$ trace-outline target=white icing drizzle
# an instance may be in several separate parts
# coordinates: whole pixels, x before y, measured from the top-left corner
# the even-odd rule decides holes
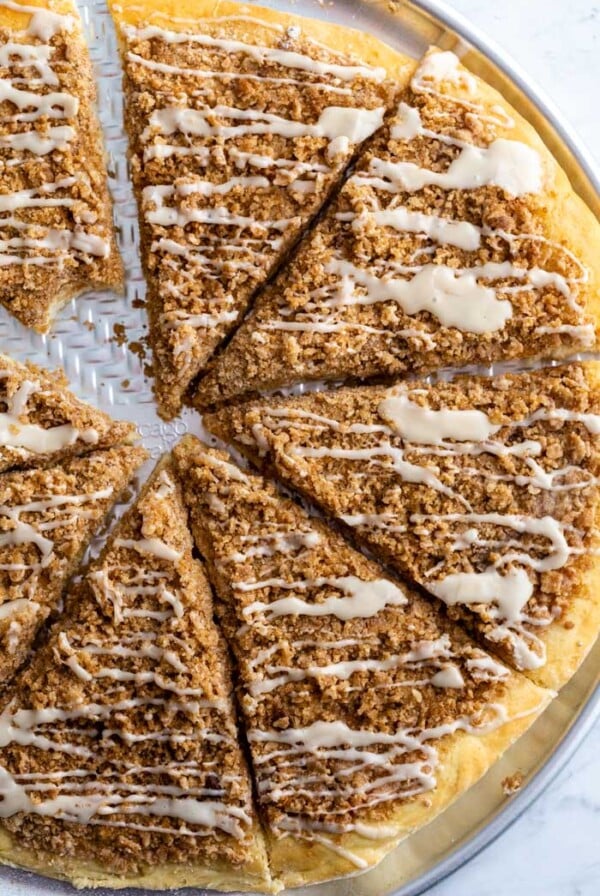
[[[463,496],[461,482],[468,478],[510,483],[512,489],[533,488],[549,493],[582,492],[598,485],[597,478],[583,467],[572,465],[556,467],[545,453],[545,442],[526,437],[530,428],[548,424],[553,432],[559,426],[584,427],[591,436],[600,436],[600,415],[558,407],[539,407],[524,418],[495,423],[481,409],[434,408],[413,399],[427,395],[427,390],[394,386],[378,404],[373,422],[344,422],[300,408],[262,407],[260,421],[253,423],[252,437],[263,455],[271,449],[270,433],[289,433],[280,459],[304,476],[314,460],[339,459],[356,463],[356,472],[340,473],[349,491],[339,513],[341,521],[366,533],[376,530],[396,538],[415,528],[428,534],[442,527],[435,537],[447,539],[449,548],[465,557],[463,568],[449,574],[444,559],[423,573],[423,585],[447,603],[471,605],[493,624],[489,637],[509,644],[517,663],[524,668],[537,668],[545,662],[544,642],[535,631],[553,622],[554,614],[546,610],[532,614],[528,607],[536,587],[536,575],[564,568],[572,558],[586,551],[582,540],[585,535],[550,515],[524,515],[496,512],[476,513]],[[464,506],[460,512],[430,515],[413,513],[408,520],[402,510],[385,509],[363,512],[361,478],[380,477],[382,469],[399,477],[403,482],[427,486]],[[514,458],[519,467],[512,472],[452,463],[454,458],[483,456]],[[494,559],[481,569],[481,560],[470,564],[469,557],[483,553]],[[343,443],[345,435],[362,436],[361,442],[350,448]],[[304,442],[304,433],[317,435],[317,441]],[[442,477],[438,459],[445,459],[443,470],[451,480]],[[335,475],[322,470],[318,474],[334,481]],[[331,442],[330,433],[338,433],[338,440]]]
[[[543,163],[537,152],[527,145],[499,136],[483,148],[423,125],[420,109],[401,101],[390,131],[391,139],[406,142],[417,140],[434,141],[460,150],[444,171],[429,170],[401,157],[372,158],[366,171],[360,169],[349,179],[346,190],[350,196],[360,191],[357,211],[338,211],[340,237],[322,267],[325,275],[314,288],[298,284],[296,301],[289,304],[282,300],[275,319],[258,319],[259,331],[319,334],[352,331],[355,353],[373,335],[387,342],[404,338],[415,351],[435,350],[438,343],[430,328],[440,326],[474,334],[500,332],[511,322],[523,292],[555,290],[563,299],[566,311],[575,318],[567,323],[551,322],[532,329],[535,336],[559,336],[562,341],[589,348],[595,341],[595,328],[585,321],[583,309],[578,301],[578,288],[588,280],[588,272],[569,249],[536,233],[513,233],[410,208],[407,195],[433,184],[448,190],[468,190],[497,185],[511,197],[541,193],[544,183]],[[412,81],[413,91],[434,94],[442,102],[464,106],[471,116],[508,129],[513,125],[500,108],[487,115],[482,104],[437,90],[438,83],[461,86],[472,97],[478,82],[467,72],[460,70],[454,54],[430,53],[426,58]],[[353,234],[367,233],[370,238],[380,230],[384,243],[390,241],[389,229],[399,234],[413,235],[415,250],[404,264],[371,254],[357,252]],[[501,262],[466,261],[464,266],[430,260],[440,245],[453,246],[470,253],[489,243],[495,248],[503,245],[508,251],[508,259]],[[527,266],[518,256],[523,246],[540,244],[546,245],[558,270]],[[391,306],[396,303],[404,314],[412,317],[426,312],[433,321],[426,319],[407,329]],[[368,307],[386,302],[385,325],[378,327]]]
[[[340,213],[336,215],[338,220],[352,220],[352,230],[360,232],[366,224],[373,223],[378,226],[385,227],[390,227],[401,232],[424,234],[433,241],[455,246],[467,250],[473,250],[479,247],[481,239],[481,230],[474,225],[467,222],[444,218],[440,216],[413,211],[404,206],[394,206],[393,208],[381,209],[370,212],[365,212],[357,216],[352,213]]]
[[[149,25],[143,28],[125,27],[124,32],[128,42],[127,63],[131,71],[148,70],[157,75],[159,104],[144,123],[140,139],[143,161],[172,159],[181,163],[186,182],[157,184],[155,176],[144,192],[142,213],[146,223],[154,227],[191,229],[202,224],[202,239],[196,240],[193,232],[171,239],[153,239],[150,251],[160,253],[161,291],[187,309],[181,313],[169,310],[161,320],[170,333],[168,344],[179,367],[192,366],[199,352],[198,332],[228,327],[240,314],[236,282],[239,277],[246,291],[263,282],[283,245],[297,233],[305,218],[298,214],[267,219],[260,216],[261,195],[286,190],[300,203],[303,197],[325,192],[328,181],[351,154],[353,146],[369,137],[383,122],[384,107],[366,108],[351,105],[357,79],[380,80],[384,71],[365,65],[327,62],[291,50]],[[292,105],[294,116],[218,103],[215,98],[215,84],[248,81],[272,90],[293,88],[301,99],[305,92],[324,91],[332,100],[312,122]],[[221,183],[202,179],[189,171],[189,164],[217,171],[226,160],[241,172]],[[298,141],[307,138],[322,141],[322,148],[306,161],[295,159]],[[196,284],[215,279],[223,286],[226,294],[217,297],[195,296]],[[251,213],[231,209],[240,191],[257,197]],[[144,40],[169,45],[172,54],[168,64],[153,58],[154,44],[139,46]],[[239,141],[249,136],[264,137],[264,153],[241,150]],[[182,97],[172,78],[193,77],[194,96]],[[280,76],[263,67],[277,65],[289,71]],[[224,63],[232,54],[238,58],[242,68]],[[279,151],[277,137],[286,141],[290,150]],[[185,60],[177,61],[177,44],[186,52]],[[334,105],[338,96],[350,98],[347,105]],[[205,53],[211,52],[211,65],[205,65]],[[308,215],[314,204],[306,204]]]
[[[277,115],[258,111],[218,105],[201,109],[176,106],[161,109],[151,114],[148,129],[141,135],[142,142],[146,142],[156,133],[168,136],[176,132],[189,136],[216,137],[226,140],[251,134],[280,136],[290,139],[302,137],[324,138],[331,142],[344,138],[350,143],[362,142],[374,132],[383,122],[384,107],[380,107],[372,110],[332,106],[324,109],[315,124],[283,118]],[[229,125],[209,124],[207,119],[215,117],[226,118],[246,123]]]
[[[405,393],[386,398],[378,407],[378,413],[385,419],[389,421],[404,441],[440,445],[447,439],[462,441],[486,441],[499,431],[502,426],[492,424],[486,414],[478,410],[459,410],[447,409],[433,410],[427,407],[423,407],[411,401]]]
[[[322,90],[339,95],[351,95],[351,89],[324,82],[314,82],[295,78],[279,77],[273,77],[265,75],[257,75],[245,72],[239,72],[219,71],[179,66],[147,59],[133,52],[129,51],[126,55],[128,60],[152,71],[159,72],[164,74],[183,75],[194,79],[235,81],[239,80],[256,81],[276,85],[293,85],[309,89]]]
[[[502,106],[497,105],[487,109],[475,99],[478,87],[477,79],[465,69],[460,67],[460,61],[456,55],[450,51],[438,52],[434,51],[427,54],[420,63],[411,81],[412,90],[417,93],[428,94],[437,97],[444,104],[448,103],[466,109],[471,116],[509,130],[514,127],[514,121]],[[457,86],[469,93],[469,99],[439,89],[443,84]]]
[[[5,563],[0,564],[0,569],[11,571],[38,571],[49,565],[54,555],[54,541],[45,534],[57,528],[74,524],[79,519],[93,518],[95,512],[93,508],[85,508],[85,505],[109,498],[113,490],[111,486],[88,494],[78,494],[52,495],[22,504],[17,503],[0,505],[0,514],[10,521],[11,527],[0,536],[0,546],[8,546],[32,544],[39,550],[40,560],[31,564]],[[20,519],[23,514],[40,514],[41,520],[29,523]],[[53,519],[47,521],[44,517],[49,511],[53,512]]]
[[[460,496],[450,488],[444,485],[432,470],[426,466],[412,463],[405,458],[405,449],[394,446],[391,442],[385,441],[375,447],[356,449],[292,446],[289,450],[289,457],[313,459],[329,457],[360,462],[365,461],[372,467],[378,467],[398,474],[404,481],[426,485],[448,497],[455,498],[464,503]]]
[[[79,440],[91,445],[96,444],[99,438],[98,432],[91,427],[80,431],[70,424],[43,427],[35,423],[23,422],[21,418],[29,414],[28,404],[30,397],[42,391],[40,383],[33,380],[23,379],[12,393],[3,398],[8,408],[0,413],[0,448],[14,450],[20,457],[25,457],[29,454],[42,454],[60,451],[72,445]],[[12,372],[0,370],[0,379],[9,377]]]
[[[480,604],[494,602],[499,609],[501,617],[512,623],[519,621],[523,610],[533,593],[533,585],[524,569],[512,569],[502,575],[495,568],[490,568],[481,573],[461,573],[449,574],[442,581],[429,583],[429,589],[448,605],[473,603]]]
[[[32,122],[40,118],[61,119],[72,119],[77,116],[79,101],[76,96],[66,93],[56,91],[43,94],[39,94],[17,88],[11,83],[0,78],[0,102],[9,102],[21,109],[34,108],[34,112],[21,112],[15,115],[13,120],[19,122]]]
[[[388,277],[383,279],[349,261],[333,258],[325,265],[326,272],[337,276],[340,289],[331,302],[336,306],[367,305],[390,301],[398,303],[406,314],[411,316],[426,310],[445,327],[455,327],[460,330],[475,333],[483,333],[502,329],[512,315],[512,304],[506,300],[499,300],[496,291],[477,282],[477,277],[467,269],[463,272],[457,272],[448,266],[440,264],[425,264],[409,279]]]
[[[79,112],[79,97],[61,89],[61,73],[64,63],[54,64],[55,48],[50,41],[58,34],[72,32],[75,22],[72,16],[59,14],[51,10],[3,0],[2,7],[31,15],[25,34],[36,42],[7,41],[0,49],[0,65],[5,73],[0,79],[0,102],[9,104],[16,109],[4,121],[22,125],[17,132],[0,134],[0,148],[3,152],[5,165],[9,168],[24,164],[31,156],[40,158],[67,152],[78,136],[76,124]],[[95,213],[84,208],[84,200],[75,197],[74,188],[82,181],[89,181],[84,171],[72,176],[3,194],[0,199],[0,267],[21,266],[52,266],[62,269],[69,260],[89,264],[97,257],[106,258],[110,251],[110,242],[104,228],[92,233],[86,231],[79,222],[95,223]],[[80,206],[72,230],[60,229],[33,221],[23,212],[27,209],[71,207]],[[13,232],[35,228],[35,233],[15,236]],[[37,78],[23,76],[30,68],[37,72]],[[38,130],[40,119],[44,122],[43,128]]]
[[[320,543],[320,536],[318,532],[312,529],[306,532],[302,531],[285,532],[277,531],[270,534],[241,536],[240,541],[244,544],[251,544],[249,548],[242,551],[235,551],[227,558],[228,562],[239,563],[254,557],[268,557],[277,554],[286,554],[312,548]]]
[[[398,187],[408,192],[414,192],[430,185],[437,185],[446,190],[471,190],[487,186],[499,187],[511,196],[519,197],[529,193],[540,193],[543,185],[543,169],[538,153],[525,144],[516,141],[497,138],[486,149],[468,144],[463,147],[460,153],[450,164],[446,171],[440,172],[423,168],[411,162],[391,162],[373,158],[368,175],[384,180],[377,185],[382,189]],[[364,179],[358,174],[359,183]]]
[[[162,539],[154,537],[149,538],[135,539],[125,539],[117,538],[114,542],[115,547],[131,548],[141,554],[153,556],[166,561],[175,562],[181,558],[181,553],[165,543]]]
[[[342,81],[353,81],[358,78],[382,81],[386,75],[385,69],[362,65],[337,64],[318,60],[304,54],[286,50],[222,38],[214,37],[204,33],[188,33],[181,31],[173,31],[152,25],[142,28],[136,28],[132,26],[125,26],[123,30],[129,41],[142,41],[157,39],[171,44],[190,43],[222,51],[226,55],[239,53],[252,59],[262,65],[269,63],[320,76],[329,75]]]
[[[322,650],[367,649],[371,652],[375,648],[375,656],[369,656],[358,659],[349,659],[323,664],[311,664],[307,666],[292,666],[276,664],[272,660],[282,647],[277,643],[258,653],[248,665],[252,672],[252,679],[245,682],[251,697],[256,698],[291,683],[298,683],[310,678],[322,678],[333,677],[339,682],[348,682],[355,674],[383,673],[401,670],[416,674],[415,678],[392,679],[388,683],[370,686],[376,690],[392,690],[398,688],[417,688],[429,685],[439,688],[463,688],[465,682],[458,665],[450,661],[457,659],[447,635],[443,635],[437,639],[413,643],[412,648],[402,654],[393,654],[383,658],[377,654],[378,641],[365,638],[355,639],[351,638],[328,642],[295,640],[289,644],[295,655],[300,658],[307,649],[315,647]],[[348,693],[362,690],[361,684],[345,686]]]
[[[203,838],[219,831],[239,840],[245,837],[252,822],[246,796],[239,796],[240,775],[220,772],[217,762],[202,759],[203,743],[236,752],[239,748],[227,701],[218,697],[208,699],[202,689],[189,686],[196,647],[181,624],[188,611],[176,567],[170,571],[140,568],[139,557],[114,564],[111,550],[91,576],[90,583],[100,602],[114,606],[114,626],[98,624],[89,635],[81,634],[77,621],[59,633],[54,644],[55,661],[63,666],[85,690],[71,702],[30,709],[12,700],[0,714],[0,747],[18,745],[47,754],[48,762],[36,753],[27,773],[0,763],[0,817],[7,818],[21,812],[76,824],[124,828],[134,831],[168,833],[172,837]],[[160,539],[117,538],[114,547],[175,564],[180,556]],[[163,470],[144,497],[144,506],[173,498],[174,482]],[[136,752],[147,744],[165,745],[164,764],[158,756],[150,765]],[[184,761],[171,758],[171,748],[180,743],[187,749]],[[129,746],[125,759],[114,759],[113,746],[121,743]],[[168,731],[154,726],[152,720],[164,713],[170,720]],[[61,754],[73,761],[64,771],[56,763]],[[127,619],[145,620],[145,626],[126,627]],[[166,602],[168,611],[155,610]]]
[[[235,582],[233,588],[241,592],[275,588],[302,592],[313,588],[326,590],[330,588],[341,591],[345,597],[329,596],[318,602],[305,600],[296,596],[281,598],[268,603],[256,601],[243,608],[244,618],[260,614],[270,618],[285,615],[327,616],[332,615],[342,620],[361,618],[370,618],[389,606],[404,606],[407,602],[406,596],[398,586],[386,579],[364,581],[353,575],[335,578],[322,577],[289,582],[280,578],[265,579],[252,582]]]

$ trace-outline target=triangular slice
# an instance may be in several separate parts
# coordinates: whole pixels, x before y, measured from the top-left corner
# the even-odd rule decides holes
[[[22,364],[6,355],[0,353],[0,472],[17,467],[31,467],[55,462],[66,457],[134,441],[137,428],[131,423],[113,420],[106,414],[75,397],[68,389],[68,382],[62,371],[49,372],[29,363]]]
[[[464,377],[430,386],[417,380],[390,387],[365,387],[248,404],[207,418],[209,428],[264,463],[352,529],[357,539],[377,552],[391,566],[415,580],[448,604],[453,615],[471,625],[515,666],[526,671],[537,682],[556,689],[572,675],[596,639],[600,626],[600,595],[596,546],[600,504],[600,367],[596,364],[577,364],[515,375]]]
[[[225,454],[188,437],[174,449],[196,542],[205,559],[219,598],[216,607],[237,662],[242,705],[273,872],[289,887],[354,873],[378,862],[403,836],[426,823],[482,775],[511,742],[526,729],[549,699],[549,694],[498,663],[412,591],[389,579],[380,567],[351,548],[342,538],[258,476],[245,473]]]
[[[104,551],[69,595],[66,612],[29,668],[16,681],[4,701],[0,717],[0,860],[70,880],[79,886],[146,886],[158,889],[199,885],[224,890],[271,889],[265,855],[251,802],[250,781],[237,736],[227,655],[212,619],[210,590],[201,566],[193,557],[185,510],[168,460],[160,464],[139,498],[114,531]]]
[[[122,288],[123,273],[114,233],[101,134],[95,111],[96,90],[78,11],[72,0],[35,0],[34,4],[15,1],[0,6],[0,78],[2,85],[0,142],[0,302],[25,325],[45,333],[59,309],[70,299],[95,288]]]
[[[169,418],[179,411],[184,392],[243,313],[257,291],[277,267],[338,182],[357,145],[377,130],[397,88],[405,83],[415,63],[366,34],[265,9],[224,2],[185,0],[169,11],[160,0],[146,0],[138,5],[113,4],[113,12],[121,30],[125,74],[126,122],[130,137],[132,172],[139,204],[157,397],[162,414]]]
[[[371,143],[326,216],[286,270],[260,298],[254,311],[197,389],[196,401],[203,407],[238,395],[314,379],[361,379],[513,358],[562,357],[595,344],[600,306],[600,224],[576,193],[533,129],[498,94],[461,66],[454,54],[432,50],[421,63],[390,124]]]
[[[41,626],[59,603],[65,585],[75,570],[92,536],[126,487],[135,471],[147,455],[142,448],[124,446],[69,459],[61,465],[35,470],[0,474],[0,685],[8,680],[25,659]]]

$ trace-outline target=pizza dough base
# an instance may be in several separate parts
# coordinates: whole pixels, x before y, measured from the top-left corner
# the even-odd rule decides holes
[[[439,758],[437,787],[432,791],[396,807],[384,822],[375,822],[395,829],[395,835],[381,839],[370,839],[351,833],[336,839],[336,846],[353,854],[365,867],[359,868],[356,863],[318,843],[310,843],[303,839],[290,837],[275,841],[267,832],[268,850],[273,877],[287,887],[296,887],[359,873],[378,864],[405,837],[430,822],[456,799],[476,783],[515,740],[528,729],[553,698],[552,692],[538,688],[520,674],[515,673],[504,701],[509,721],[492,732],[480,736],[461,732],[445,738],[437,747]]]
[[[245,892],[257,890],[266,893],[277,893],[282,887],[271,880],[265,879],[261,872],[264,859],[238,870],[227,863],[216,863],[209,866],[197,865],[184,866],[172,864],[148,869],[142,873],[127,875],[115,875],[98,863],[70,857],[60,857],[55,854],[35,852],[22,847],[7,830],[0,830],[0,863],[13,867],[34,871],[46,877],[68,881],[78,888],[95,888],[106,887],[114,889],[133,887],[155,890],[174,889],[182,887],[196,887],[220,890],[226,892],[240,891]],[[262,837],[259,829],[252,832],[255,838]]]

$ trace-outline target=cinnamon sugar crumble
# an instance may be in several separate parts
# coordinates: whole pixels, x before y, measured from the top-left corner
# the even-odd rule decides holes
[[[77,11],[74,6],[71,15],[55,15],[47,30],[37,31],[33,16],[22,32],[0,27],[0,44],[5,51],[0,75],[5,86],[0,131],[0,177],[2,182],[0,302],[26,325],[44,333],[56,312],[69,298],[96,287],[121,288],[122,270],[115,242],[100,132],[94,109],[96,95],[87,48],[81,34]]]
[[[502,786],[503,791],[506,796],[510,796],[518,792],[524,784],[524,774],[520,770],[503,779]]]
[[[169,419],[180,409],[183,393],[248,306],[256,290],[263,285],[333,189],[355,146],[347,137],[333,138],[334,116],[347,109],[347,131],[361,141],[379,125],[394,90],[379,71],[324,47],[292,31],[283,37],[257,18],[250,30],[244,22],[202,22],[202,29],[187,35],[157,28],[125,28],[126,118],[132,150],[132,174],[140,208],[143,259],[149,286],[148,304],[155,361],[156,392],[162,414]]]
[[[600,429],[600,399],[595,365],[574,364],[530,373],[492,377],[462,377],[432,386],[416,381],[395,386],[348,389],[284,399],[265,399],[205,417],[209,430],[274,467],[279,476],[344,522],[351,532],[391,565],[448,603],[449,614],[480,632],[517,667],[535,669],[544,664],[546,628],[560,619],[581,592],[597,538],[599,457],[596,443]],[[453,437],[413,442],[394,427],[394,399],[414,417],[415,409],[426,408],[432,422],[450,410],[466,413]],[[486,430],[483,438],[460,434],[475,410]]]
[[[310,841],[317,833],[333,843],[360,822],[386,823],[398,803],[421,795],[435,785],[437,740],[460,729],[476,731],[492,724],[511,675],[412,591],[385,578],[377,565],[349,547],[339,535],[306,513],[258,476],[240,471],[223,452],[206,448],[189,436],[174,450],[195,537],[218,593],[217,613],[238,665],[242,706],[258,782],[259,799],[274,835],[289,834]],[[345,751],[358,730],[369,750],[353,757]],[[386,758],[383,766],[372,760],[374,753]],[[347,734],[325,735],[327,727]],[[325,602],[327,613],[317,610]]]

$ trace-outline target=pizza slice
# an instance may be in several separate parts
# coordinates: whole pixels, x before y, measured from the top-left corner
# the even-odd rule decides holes
[[[35,0],[31,3],[8,0],[0,5],[0,258],[0,303],[26,326],[45,333],[62,306],[72,298],[93,289],[121,289],[124,275],[116,243],[101,134],[95,111],[96,94],[91,65],[76,6],[71,0]]]
[[[242,708],[273,874],[288,888],[359,872],[377,863],[400,839],[428,822],[475,782],[547,704],[550,695],[491,657],[410,588],[390,578],[381,567],[347,545],[341,536],[278,492],[275,486],[235,465],[228,455],[187,437],[174,450],[197,546],[204,557],[217,595],[216,609],[236,661]]]
[[[394,385],[350,388],[286,399],[267,399],[221,411],[205,420],[209,428],[267,467],[343,523],[349,533],[399,572],[410,577],[447,605],[451,614],[486,639],[488,647],[539,683],[556,690],[571,677],[596,639],[600,626],[600,598],[598,564],[600,394],[598,364],[590,362],[491,377],[460,376],[449,382],[406,381]]]
[[[301,234],[333,192],[358,147],[378,129],[397,89],[405,82],[415,64],[366,34],[252,5],[252,9],[230,2],[184,0],[176,9],[159,0],[148,0],[132,6],[111,5],[120,33],[125,76],[126,124],[129,132],[132,173],[139,206],[143,260],[148,286],[148,308],[157,400],[163,416],[170,418],[179,411],[185,391],[244,313],[255,296],[286,258]]]
[[[388,124],[363,151],[354,171],[321,222],[292,261],[257,301],[255,309],[197,387],[194,400],[201,409],[240,396],[312,380],[353,381],[512,359],[559,358],[596,345],[600,283],[600,224],[578,196],[532,127],[492,89],[462,66],[452,53],[431,49],[423,59]]]

